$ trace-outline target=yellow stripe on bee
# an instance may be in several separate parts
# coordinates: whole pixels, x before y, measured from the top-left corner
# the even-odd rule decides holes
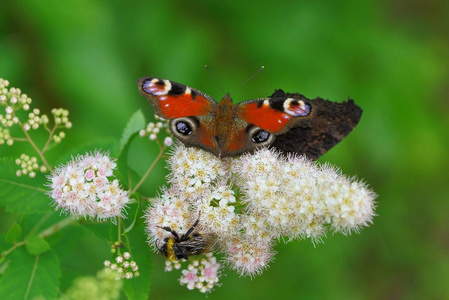
[[[171,238],[167,241],[166,246],[166,254],[168,259],[172,261],[176,261],[178,259],[176,259],[174,251],[173,246],[175,242],[176,241],[172,238]]]

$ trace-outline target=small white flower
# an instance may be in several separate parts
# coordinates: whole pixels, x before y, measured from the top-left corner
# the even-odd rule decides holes
[[[182,274],[183,274],[180,279],[181,286],[182,285],[187,284],[187,288],[191,290],[195,288],[195,284],[198,282],[198,278],[197,273],[198,273],[198,269],[192,268],[191,269],[183,270],[182,269]]]
[[[164,140],[164,145],[166,145],[168,147],[172,146],[173,142],[173,139],[170,137],[166,137]]]

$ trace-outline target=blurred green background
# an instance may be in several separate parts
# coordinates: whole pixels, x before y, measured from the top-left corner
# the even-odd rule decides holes
[[[277,88],[301,93],[311,98],[318,96],[340,102],[350,96],[364,111],[360,124],[344,141],[320,159],[340,166],[344,173],[364,178],[379,195],[376,217],[372,226],[348,237],[329,234],[324,243],[313,246],[310,240],[278,245],[276,259],[262,275],[251,279],[226,270],[221,286],[210,295],[208,299],[300,299],[380,299],[438,299],[449,298],[449,161],[447,153],[449,149],[449,2],[444,0],[338,1],[80,1],[71,0],[55,1],[21,0],[0,2],[0,75],[32,97],[35,105],[48,114],[52,107],[63,107],[70,110],[73,126],[64,142],[49,154],[50,162],[77,145],[96,140],[119,139],[126,122],[137,109],[142,109],[148,118],[153,118],[150,106],[137,92],[136,79],[143,76],[161,77],[189,85],[220,99],[223,93],[203,67],[207,63],[226,90],[233,90],[263,64],[266,69],[232,95],[236,102],[269,95]],[[150,298],[155,299],[203,299],[202,295],[178,285],[179,272],[165,273],[163,269],[164,259],[155,254]],[[157,149],[147,141],[139,140],[133,146],[133,166],[142,173],[155,157]],[[92,251],[88,249],[99,242],[86,240],[76,256],[82,256],[90,275],[100,268],[108,249]],[[154,194],[164,182],[164,167],[162,163],[143,189],[148,194]],[[30,149],[20,145],[0,147],[0,156],[16,156]],[[5,232],[15,217],[0,209],[0,232]]]

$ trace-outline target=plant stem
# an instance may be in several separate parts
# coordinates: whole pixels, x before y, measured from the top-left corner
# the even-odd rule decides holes
[[[118,231],[118,236],[117,240],[118,244],[117,251],[118,255],[120,255],[120,248],[122,241],[121,233],[121,229],[123,224],[123,221],[121,217],[117,217],[118,221],[117,223]]]
[[[49,145],[55,132],[57,128],[57,127],[56,123],[51,131],[49,131],[49,136],[43,148],[42,149],[42,153],[44,153]]]
[[[25,138],[18,138],[12,137],[13,140],[16,141],[20,142],[24,142],[29,141]]]
[[[145,173],[137,184],[130,192],[130,194],[132,194],[137,191],[149,175],[156,165],[159,160],[161,159],[164,154],[166,148],[165,146],[160,148],[160,151],[158,155]]]
[[[50,218],[50,217],[54,212],[55,211],[50,211],[41,218],[33,227],[29,232],[25,238],[26,241],[30,236],[34,235],[34,234],[44,222]]]
[[[48,228],[41,232],[38,236],[42,238],[45,238],[55,233],[65,227],[77,221],[77,219],[76,219],[71,216],[70,216],[66,218]]]
[[[23,125],[19,120],[18,124],[19,124],[27,139],[31,145],[33,147],[40,157],[42,161],[46,167],[51,173],[53,169],[52,168],[48,162],[43,154],[43,153],[37,146],[31,138],[28,132],[24,129]]]
[[[43,238],[45,238],[55,233],[61,229],[71,224],[77,220],[72,217],[71,216],[67,218],[66,218],[59,222],[42,231],[42,232],[38,234],[38,237]],[[22,246],[26,244],[27,243],[27,239],[24,240],[15,244],[9,249],[3,252],[0,256],[6,256],[17,248]]]

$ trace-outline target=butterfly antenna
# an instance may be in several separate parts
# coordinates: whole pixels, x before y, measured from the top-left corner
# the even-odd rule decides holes
[[[215,82],[220,88],[222,90],[223,94],[226,94],[225,90],[223,88],[218,81],[212,72],[209,68],[208,65],[206,65],[204,66],[207,71],[208,71],[212,78]]]
[[[243,86],[259,73],[261,71],[264,69],[264,66],[262,66],[254,73],[246,80],[232,91],[232,92],[242,87]]]

